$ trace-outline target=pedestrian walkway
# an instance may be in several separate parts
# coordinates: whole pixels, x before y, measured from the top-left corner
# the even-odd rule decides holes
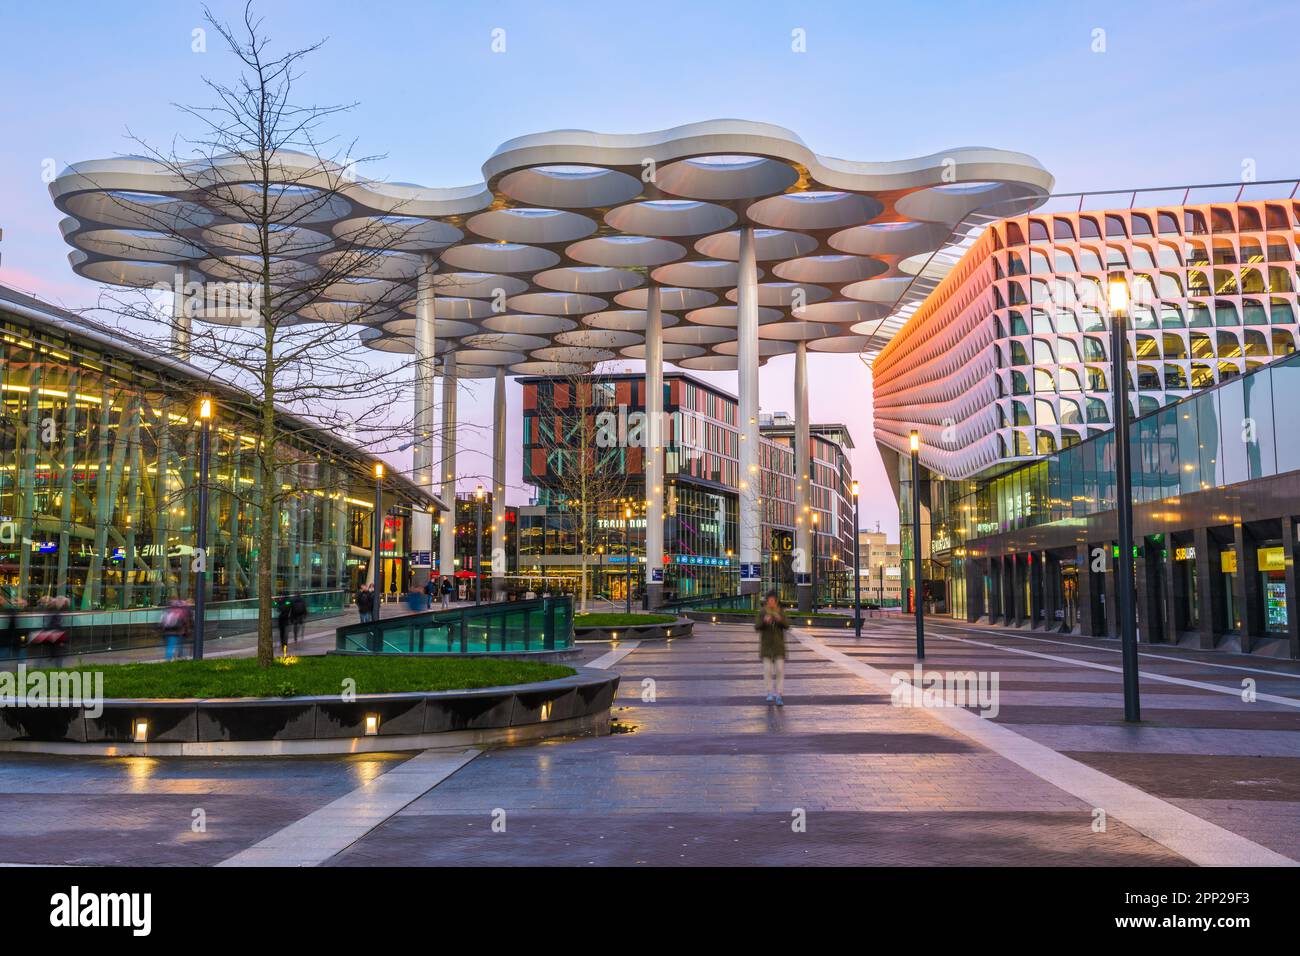
[[[623,864],[627,865],[854,864],[877,865],[1180,865],[1225,861],[1286,864],[1300,857],[1300,714],[1294,677],[1259,674],[1259,690],[1280,699],[1247,702],[1222,690],[1243,676],[1197,660],[1144,662],[1144,723],[1136,728],[1123,723],[1117,660],[1106,648],[1045,646],[1022,637],[935,623],[929,635],[927,671],[998,674],[998,714],[988,719],[968,710],[895,706],[893,674],[912,675],[911,621],[871,622],[860,641],[839,629],[799,629],[790,643],[784,709],[766,705],[754,634],[748,626],[696,624],[694,639],[583,647],[586,662],[618,671],[623,678],[614,716],[624,733],[450,755],[372,755],[284,760],[84,760],[26,755],[0,765],[0,863],[253,863],[274,861],[332,865]],[[205,810],[206,832],[191,832],[193,810]],[[408,771],[379,786],[399,766]]]
[[[613,665],[624,675],[618,716],[637,730],[613,739],[489,752],[350,847],[334,863],[809,864],[1187,864],[1188,858],[1116,818],[1132,806],[1098,807],[938,718],[936,711],[892,706],[888,682],[867,681],[824,652],[869,661],[881,671],[911,670],[909,621],[870,624],[860,642],[838,630],[807,629],[810,640],[793,642],[783,710],[765,705],[753,632],[743,626],[697,626],[694,640],[640,646]],[[1023,707],[1060,707],[1070,760],[1088,757],[1089,730],[1111,731],[1119,718],[1118,676],[987,648],[973,663],[970,646],[942,640],[932,636],[928,668],[980,667],[1003,672],[1001,725],[1018,740]],[[1266,864],[1296,856],[1294,828],[1283,821],[1299,808],[1288,788],[1300,785],[1300,768],[1261,755],[1255,778],[1277,779],[1277,789],[1259,801],[1261,785],[1238,787],[1236,813],[1195,798],[1181,805],[1162,786],[1141,809],[1187,810],[1190,834],[1224,836],[1232,851]],[[1263,750],[1300,746],[1300,718],[1273,703],[1245,712],[1228,697],[1207,691],[1196,699],[1223,721],[1281,721]],[[1178,771],[1177,758],[1202,759],[1192,740],[1167,738],[1164,722],[1127,736],[1149,748],[1163,746],[1174,758],[1169,773],[1191,782],[1196,770]],[[1094,754],[1095,778],[1108,794],[1135,798],[1115,763]],[[1100,696],[1083,727],[1071,726],[1079,682]],[[489,827],[494,810],[505,811],[504,833]],[[1150,711],[1155,721],[1170,716],[1156,701]]]

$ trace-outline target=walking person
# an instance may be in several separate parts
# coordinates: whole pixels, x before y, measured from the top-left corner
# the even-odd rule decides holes
[[[26,603],[20,598],[13,598],[5,601],[5,643],[9,648],[11,657],[20,661],[24,660],[26,656],[26,643],[27,635],[22,632],[19,622],[19,615]]]
[[[789,625],[780,606],[776,590],[767,592],[764,605],[757,614],[754,627],[760,634],[760,655],[762,659],[765,685],[767,692],[766,701],[779,707],[783,705],[782,691],[786,653],[785,633]]]
[[[367,623],[371,620],[372,608],[372,599],[366,585],[363,584],[357,591],[354,599],[359,613],[359,619],[361,623]]]
[[[183,602],[174,598],[164,610],[159,620],[159,627],[165,644],[165,660],[169,662],[177,659],[185,630],[186,612]]]
[[[289,632],[292,616],[292,600],[286,597],[281,600],[279,609],[278,622],[280,653],[282,658],[288,657],[288,648]]]
[[[441,606],[443,610],[447,610],[452,596],[453,586],[450,578],[444,576],[441,580],[440,588],[441,602]]]
[[[47,604],[48,613],[43,628],[44,641],[51,645],[51,666],[57,668],[62,666],[64,652],[69,638],[63,624],[63,614],[70,604],[70,599],[61,596],[48,599]]]
[[[434,579],[431,575],[426,581],[423,587],[423,591],[426,599],[425,606],[425,610],[431,610],[432,606],[433,598],[436,589]]]
[[[293,643],[297,644],[303,636],[308,610],[306,602],[301,593],[295,593],[291,601],[291,621],[293,632]]]

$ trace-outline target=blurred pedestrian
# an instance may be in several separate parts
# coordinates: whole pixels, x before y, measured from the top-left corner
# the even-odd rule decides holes
[[[180,599],[173,599],[161,614],[159,621],[159,627],[163,637],[165,646],[165,659],[170,662],[178,657],[181,644],[188,629],[187,625],[190,617],[187,606]]]
[[[453,593],[453,585],[449,577],[443,576],[440,583],[441,606],[444,610],[448,609]]]
[[[47,599],[48,612],[44,623],[45,643],[49,644],[51,648],[52,667],[61,667],[68,640],[68,636],[63,621],[63,614],[70,605],[70,600],[62,595]]]
[[[12,598],[5,601],[5,642],[10,650],[10,656],[19,660],[25,659],[26,653],[27,634],[22,630],[19,620],[19,616],[26,603],[20,598]]]
[[[293,641],[296,645],[303,636],[306,619],[308,615],[308,607],[301,593],[295,593],[291,601],[291,620],[293,631]]]
[[[288,652],[289,631],[292,617],[292,600],[285,596],[280,602],[278,618],[278,625],[280,649],[280,657],[288,657]]]

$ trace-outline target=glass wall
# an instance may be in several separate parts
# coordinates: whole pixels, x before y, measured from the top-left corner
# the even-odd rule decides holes
[[[45,597],[67,596],[75,611],[149,607],[191,595],[199,473],[196,383],[167,379],[121,353],[100,352],[49,330],[6,321],[0,334],[0,590],[33,604]],[[281,497],[275,520],[274,586],[277,593],[345,588],[369,559],[373,489],[353,486],[353,472],[321,449],[287,444],[277,451]],[[210,435],[208,563],[213,601],[256,597],[260,515],[257,503],[262,479],[250,426],[218,403]]]
[[[1300,443],[1276,440],[1285,429],[1286,416],[1300,408],[1300,358],[1300,353],[1249,372],[1132,421],[1130,439],[1134,503],[1159,501],[1183,493],[1219,487],[1300,469]],[[975,485],[948,509],[947,519],[961,526],[965,540],[1094,514],[1114,509],[1114,435],[1108,431],[1044,459]]]

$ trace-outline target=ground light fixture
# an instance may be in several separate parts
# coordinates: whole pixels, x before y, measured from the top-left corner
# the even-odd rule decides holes
[[[1112,383],[1112,407],[1116,484],[1118,549],[1115,563],[1117,608],[1121,642],[1125,721],[1132,722],[1140,721],[1140,713],[1133,557],[1133,532],[1130,430],[1127,391],[1127,318],[1129,310],[1129,291],[1127,279],[1122,273],[1113,273],[1109,276],[1107,301],[1111,327]]]
[[[210,448],[211,423],[214,411],[214,402],[210,396],[202,396],[198,408],[198,419],[200,424],[199,475],[197,518],[196,525],[196,559],[192,566],[195,574],[194,591],[193,658],[200,661],[204,656],[204,648],[207,589],[207,547],[209,500]]]
[[[148,743],[149,720],[143,718],[136,718],[133,722],[133,741],[136,743]]]
[[[924,659],[924,615],[922,595],[922,563],[921,548],[919,460],[920,438],[918,430],[911,430],[909,438],[911,472],[913,571],[913,598],[915,622],[916,656],[918,660]]]

